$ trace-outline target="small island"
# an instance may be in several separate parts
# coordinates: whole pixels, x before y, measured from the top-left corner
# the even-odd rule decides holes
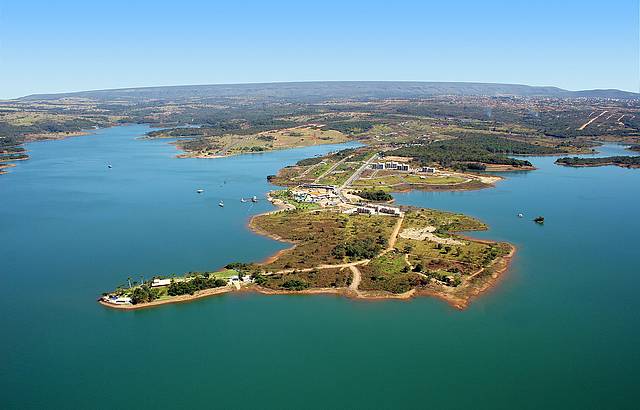
[[[475,239],[458,234],[462,231],[486,230],[486,225],[476,219],[460,214],[429,209],[393,205],[391,192],[410,189],[434,190],[477,189],[491,186],[500,178],[426,166],[415,158],[396,156],[364,147],[333,152],[325,156],[306,159],[269,177],[270,181],[285,188],[270,192],[268,198],[278,209],[252,217],[248,228],[260,234],[292,245],[262,262],[231,262],[219,271],[193,272],[184,275],[168,277],[157,276],[143,283],[128,282],[98,299],[105,306],[123,309],[134,309],[186,301],[228,292],[253,291],[265,294],[337,294],[360,299],[404,299],[416,296],[435,296],[460,309],[467,307],[471,299],[491,287],[506,270],[516,248],[507,243]]]
[[[610,166],[617,166],[627,168],[640,168],[640,156],[613,156],[609,157],[594,157],[594,158],[566,157],[560,158],[555,162],[560,165],[574,167],[587,167]]]

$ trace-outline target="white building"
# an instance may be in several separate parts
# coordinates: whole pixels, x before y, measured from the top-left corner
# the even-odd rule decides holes
[[[156,278],[156,280],[155,278],[151,284],[151,287],[154,287],[167,286],[171,283],[171,279],[160,279]]]

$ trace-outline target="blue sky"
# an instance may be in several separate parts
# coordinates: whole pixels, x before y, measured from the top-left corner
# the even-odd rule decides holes
[[[54,1],[0,0],[0,98],[11,98],[29,94],[140,86],[194,84],[322,80],[388,80],[497,82],[557,86],[569,89],[610,88],[639,91],[639,0],[514,2],[510,1],[440,1],[434,4],[396,0],[356,2],[326,0],[321,2],[287,1],[154,1]]]

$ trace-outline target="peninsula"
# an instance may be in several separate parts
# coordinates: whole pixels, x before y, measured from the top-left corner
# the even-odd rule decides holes
[[[98,300],[106,306],[123,309],[136,309],[238,291],[254,291],[266,294],[300,293],[305,294],[329,293],[364,299],[393,298],[401,299],[424,295],[438,297],[461,309],[469,305],[470,300],[492,286],[507,268],[516,248],[507,243],[480,240],[462,236],[456,232],[486,229],[486,225],[475,219],[464,215],[428,209],[394,206],[390,192],[409,189],[476,189],[491,186],[499,178],[424,166],[412,158],[395,156],[364,147],[344,150],[300,161],[294,166],[283,169],[269,181],[287,188],[270,192],[268,197],[278,210],[252,217],[248,226],[255,232],[292,245],[261,263],[229,262],[222,271],[194,272],[174,277],[155,277],[144,283],[127,283],[104,295]]]

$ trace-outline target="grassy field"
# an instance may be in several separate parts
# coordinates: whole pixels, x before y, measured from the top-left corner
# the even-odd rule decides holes
[[[334,185],[338,186],[342,184],[361,166],[361,162],[344,162],[339,165],[330,173],[319,180],[318,182],[322,184]]]

